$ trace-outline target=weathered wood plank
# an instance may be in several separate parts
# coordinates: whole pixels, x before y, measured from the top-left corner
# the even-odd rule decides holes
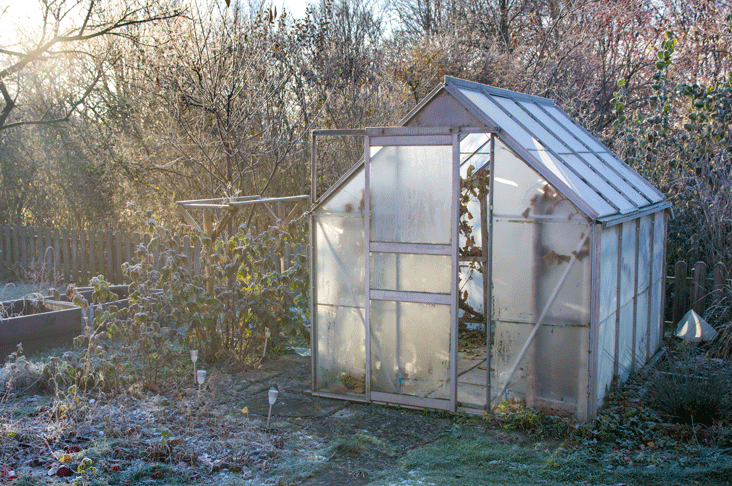
[[[717,262],[714,267],[713,274],[713,300],[716,302],[721,300],[724,296],[724,291],[725,283],[727,279],[727,270],[724,264],[720,262]]]
[[[72,229],[71,234],[71,263],[72,267],[71,274],[71,282],[77,283],[77,286],[82,286],[79,282],[79,278],[80,274],[79,270],[78,251],[78,229]]]
[[[674,325],[678,323],[684,315],[686,311],[687,282],[686,278],[687,274],[687,265],[684,261],[676,262],[675,269],[675,279],[674,298],[672,318]]]
[[[121,272],[122,258],[123,253],[122,248],[122,232],[118,230],[115,234],[115,257],[114,270],[115,278],[114,282],[120,284],[123,282],[122,271]]]
[[[69,238],[69,230],[65,227],[61,232],[62,247],[63,271],[63,282],[69,283],[73,281],[70,275],[71,269],[70,251]]]
[[[105,254],[106,270],[105,277],[108,282],[112,282],[114,277],[114,268],[113,235],[111,230],[107,230],[105,236]]]
[[[700,315],[703,315],[706,309],[706,280],[707,268],[705,262],[700,261],[695,264],[693,275],[694,281],[692,288],[692,303],[691,307]]]
[[[53,266],[55,278],[60,280],[62,275],[61,256],[61,238],[59,228],[53,228],[52,234],[53,242],[53,254],[54,262]]]

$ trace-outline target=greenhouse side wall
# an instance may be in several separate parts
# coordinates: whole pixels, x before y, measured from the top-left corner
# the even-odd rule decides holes
[[[588,392],[588,373],[591,261],[591,226],[584,216],[564,197],[504,145],[499,141],[496,145],[493,226],[493,277],[492,322],[494,329],[491,378],[494,404],[506,399],[525,400],[527,405],[568,413],[578,413],[588,405],[582,401]],[[521,360],[515,376],[509,375],[532,329],[542,317],[541,324],[534,340]],[[497,396],[510,378],[504,396]]]
[[[333,393],[340,395],[364,395],[365,359],[365,290],[364,285],[365,267],[364,242],[363,171],[360,171],[322,206],[315,211],[312,217],[314,241],[313,249],[315,280],[313,330],[315,392]]]

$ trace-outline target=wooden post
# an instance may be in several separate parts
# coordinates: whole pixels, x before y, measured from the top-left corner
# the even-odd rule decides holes
[[[51,228],[45,228],[44,233],[44,262],[46,266],[46,272],[53,273],[54,258],[53,251],[54,253],[53,242],[51,236]]]
[[[715,303],[720,301],[724,295],[723,291],[725,283],[727,273],[726,268],[724,264],[720,262],[715,264],[713,272],[713,298]]]
[[[31,267],[35,264],[36,260],[35,251],[35,227],[26,227],[27,243],[28,253],[27,266],[24,265],[27,269]]]
[[[674,327],[683,317],[686,312],[687,280],[687,265],[684,261],[676,262],[675,268],[674,287],[673,321],[672,323]]]
[[[26,270],[28,261],[27,256],[27,229],[22,226],[19,228],[20,240],[20,267]]]
[[[90,229],[88,236],[89,241],[88,246],[89,263],[88,265],[91,279],[97,276],[96,269],[96,262],[95,231]]]
[[[694,284],[692,290],[692,307],[700,316],[703,315],[706,309],[706,263],[700,261],[695,264],[693,279]]]
[[[76,228],[71,231],[71,263],[72,267],[71,276],[71,281],[75,283],[79,280],[78,251],[78,232]]]
[[[133,259],[132,255],[133,255],[132,241],[130,232],[125,232],[124,236],[125,258],[125,263],[131,264]],[[124,275],[123,276],[123,280],[125,280]]]
[[[61,231],[62,237],[63,264],[63,278],[64,282],[69,283],[71,282],[70,273],[71,270],[70,265],[69,242],[69,231],[66,227]]]
[[[21,228],[14,224],[12,228],[13,238],[13,248],[12,257],[13,265],[17,264],[20,260],[20,254],[21,256],[20,247],[20,230]]]
[[[7,225],[2,225],[0,228],[0,278],[5,278],[8,269],[7,260],[7,255],[8,247],[5,236],[7,233]]]
[[[193,275],[193,265],[190,236],[185,234],[183,241],[182,253],[187,256],[187,262],[186,267],[189,272]]]
[[[103,232],[100,231],[96,233],[96,246],[97,244],[96,253],[96,264],[97,274],[100,275],[106,276],[107,279],[110,278],[106,275],[104,261],[105,263],[104,254],[104,237]]]
[[[113,282],[114,276],[114,262],[113,239],[113,234],[111,230],[107,230],[105,237],[105,247],[106,269],[106,278],[109,283]]]
[[[193,260],[194,276],[200,276],[201,274],[200,256],[201,250],[201,237],[196,237],[194,241],[193,254]]]
[[[89,274],[89,269],[88,265],[89,261],[87,254],[87,239],[85,230],[81,229],[79,233],[80,265],[79,266],[80,274],[78,278],[80,282],[85,286],[89,283],[90,279]]]
[[[122,265],[122,233],[120,229],[115,234],[114,247],[115,245],[115,255],[114,272],[115,278],[114,282],[120,284],[123,282],[121,267]]]
[[[53,232],[53,248],[54,246],[53,254],[54,262],[53,266],[54,270],[54,274],[56,279],[61,279],[62,275],[61,274],[62,270],[61,261],[61,240],[60,233],[58,228],[54,228],[52,234]]]

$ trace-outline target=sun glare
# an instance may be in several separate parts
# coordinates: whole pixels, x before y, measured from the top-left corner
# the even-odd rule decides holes
[[[41,7],[39,2],[35,0],[0,0],[0,47],[11,48],[19,44],[28,38],[29,34],[41,23]]]

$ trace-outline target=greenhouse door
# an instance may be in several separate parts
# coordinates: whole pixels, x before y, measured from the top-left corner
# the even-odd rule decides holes
[[[366,262],[365,266],[367,339],[366,344],[366,375],[367,392],[373,401],[410,406],[456,410],[457,302],[458,255],[459,133],[455,128],[367,128],[365,140],[365,207],[369,209],[365,220]]]

